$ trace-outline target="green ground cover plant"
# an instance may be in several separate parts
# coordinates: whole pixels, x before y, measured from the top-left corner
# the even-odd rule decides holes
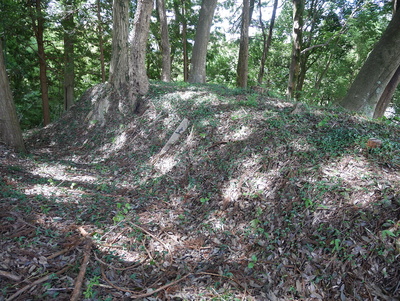
[[[77,279],[84,257],[88,257],[87,269],[82,283],[82,297],[86,300],[121,300],[125,298],[145,300],[395,300],[400,297],[398,285],[400,244],[400,127],[395,119],[370,120],[333,108],[325,109],[306,104],[300,111],[295,104],[252,92],[215,85],[196,85],[153,82],[149,94],[142,99],[147,108],[141,116],[116,117],[105,125],[85,123],[90,101],[84,97],[59,121],[45,128],[24,133],[29,153],[25,157],[0,148],[1,252],[3,260],[0,267],[1,298],[56,300],[68,299],[77,283]],[[189,127],[164,155],[159,153],[184,118],[189,119]],[[370,137],[381,139],[382,147],[368,150],[366,143]],[[25,280],[46,280],[24,292]]]

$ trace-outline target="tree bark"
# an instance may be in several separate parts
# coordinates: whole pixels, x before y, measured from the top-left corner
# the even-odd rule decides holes
[[[66,111],[70,109],[74,102],[74,81],[75,77],[74,66],[74,47],[75,27],[73,15],[74,10],[73,7],[73,0],[65,0],[64,3],[64,17],[61,22],[64,30],[64,82],[63,86],[64,94],[64,110]]]
[[[0,108],[1,106],[0,115],[0,140],[10,147],[17,151],[24,152],[25,150],[22,134],[16,112],[8,79],[6,72],[6,69],[3,54],[2,44],[0,39]]]
[[[287,91],[287,98],[298,98],[297,89],[296,85],[298,78],[300,70],[300,59],[302,44],[303,18],[305,4],[304,0],[293,0],[293,25],[292,40],[293,38],[292,50],[291,65],[290,63],[288,86]]]
[[[149,88],[149,83],[146,71],[145,59],[146,55],[146,49],[148,38],[150,23],[150,19],[153,8],[153,0],[140,0],[138,2],[134,20],[134,28],[131,42],[130,65],[130,78],[132,87],[136,90],[138,94],[143,95],[147,93]]]
[[[373,117],[377,105],[385,90],[396,71],[400,66],[400,10],[397,10],[388,26],[368,57],[355,79],[348,92],[340,104],[345,108],[365,115],[369,117]]]
[[[186,16],[185,1],[183,0],[181,5],[182,7],[182,13],[181,11],[182,19],[182,34],[183,54],[183,65],[184,77],[184,81],[187,82],[188,80],[189,69],[187,43],[187,25]]]
[[[189,82],[194,83],[206,83],[206,65],[207,47],[209,40],[210,35],[210,31],[215,10],[217,4],[217,0],[203,0],[200,11],[199,16],[199,20],[197,26],[195,40],[193,50],[192,52],[191,67],[189,78]]]
[[[40,88],[42,101],[43,121],[45,127],[50,123],[50,110],[48,93],[47,72],[46,59],[44,45],[44,40],[43,36],[45,19],[44,19],[42,10],[41,5],[41,0],[37,0],[33,3],[35,4],[34,10],[35,11],[31,12],[32,25],[36,39],[38,48],[39,70]]]
[[[103,83],[106,81],[105,63],[104,54],[104,50],[103,31],[102,20],[101,15],[101,11],[100,0],[97,0],[96,4],[97,8],[97,12],[96,10],[98,24],[97,28],[98,34],[99,43],[100,57],[100,65],[101,75],[101,79]]]
[[[263,50],[258,78],[258,84],[262,84],[265,72],[265,64],[269,50],[270,47],[272,42],[272,37],[274,25],[275,24],[276,14],[278,4],[278,0],[275,0],[274,2],[272,14],[269,27],[268,37],[267,39],[267,35],[265,27],[262,20],[261,9],[260,10],[260,24],[262,24],[263,40]]]
[[[186,10],[185,1],[183,0],[174,0],[173,3],[175,14],[176,22],[177,24],[181,24],[182,28],[182,30],[181,31],[178,25],[178,33],[181,37],[182,44],[182,48],[183,70],[183,80],[186,82],[188,79],[188,56],[187,43],[188,45],[187,38],[187,29]]]
[[[241,30],[240,43],[239,56],[237,68],[237,86],[243,88],[247,88],[248,74],[248,62],[249,40],[249,36],[250,14],[250,0],[243,0],[243,8],[242,17]]]
[[[373,118],[379,118],[383,117],[386,110],[390,103],[398,85],[400,84],[400,66],[399,66],[383,92],[378,102],[374,112]],[[395,0],[393,4],[393,13],[394,15],[399,8],[400,3],[396,0]]]
[[[295,94],[295,99],[299,101],[300,96],[300,92],[303,91],[303,86],[305,81],[307,70],[311,67],[309,66],[313,64],[307,65],[307,64],[309,60],[310,53],[305,53],[300,55],[299,69],[297,77],[297,81],[295,84],[296,89]]]
[[[165,82],[171,82],[171,49],[169,40],[168,25],[167,21],[165,4],[165,0],[157,0],[156,3],[159,20],[160,24],[161,36],[161,41],[162,63],[161,80]]]
[[[136,92],[130,84],[130,78],[129,47],[129,0],[114,0],[113,5],[113,27],[112,50],[110,66],[109,81],[118,99],[118,107],[121,113],[126,114],[134,108],[136,104]]]
[[[312,95],[313,95],[314,98],[317,94],[318,89],[319,90],[323,79],[326,75],[330,67],[331,62],[332,62],[333,55],[332,51],[328,58],[324,68],[320,74],[318,75],[314,84],[314,91]]]
[[[383,117],[389,105],[396,90],[396,89],[400,83],[400,66],[399,66],[390,80],[380,98],[375,108],[373,118],[379,118]]]

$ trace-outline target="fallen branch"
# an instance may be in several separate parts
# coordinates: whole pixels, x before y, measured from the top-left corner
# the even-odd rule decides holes
[[[152,163],[154,164],[157,160],[165,154],[166,154],[173,144],[177,142],[180,137],[187,128],[189,123],[189,120],[186,118],[184,118],[180,124],[176,129],[167,142],[158,154],[152,159]]]
[[[87,238],[85,243],[84,250],[84,256],[80,270],[75,282],[75,286],[70,300],[73,301],[77,301],[79,298],[81,293],[81,289],[84,278],[86,271],[87,265],[89,261],[90,257],[90,254],[92,246],[92,240],[89,238]]]
[[[63,273],[70,268],[70,266],[66,266],[61,270],[55,273],[49,274],[27,285],[22,288],[15,293],[7,299],[6,300],[6,301],[10,301],[15,299],[21,294],[31,288],[39,284],[47,281],[53,277],[53,275],[59,275]]]

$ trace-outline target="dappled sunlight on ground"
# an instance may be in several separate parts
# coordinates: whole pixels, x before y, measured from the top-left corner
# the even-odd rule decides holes
[[[137,297],[141,300],[298,300],[365,300],[399,298],[398,286],[400,241],[400,184],[397,148],[400,130],[347,115],[306,107],[294,114],[295,104],[271,99],[244,91],[238,92],[207,85],[184,88],[171,85],[152,86],[154,95],[146,96],[146,111],[140,116],[131,116],[102,127],[84,122],[88,110],[75,111],[47,129],[35,133],[27,140],[32,157],[20,158],[13,154],[0,155],[1,230],[0,253],[3,259],[0,269],[28,279],[38,279],[46,273],[62,272],[58,277],[21,294],[22,298],[69,299],[85,254],[90,258],[83,286],[87,298],[120,300]],[[159,153],[185,117],[189,120],[188,128],[164,154]],[[370,151],[364,148],[371,128],[384,141],[386,148]],[[26,284],[1,277],[4,294],[8,297]],[[91,251],[83,251],[90,241]],[[62,268],[71,265],[66,273]]]
[[[400,183],[400,175],[374,165],[364,155],[354,156],[346,155],[336,161],[323,166],[321,171],[327,176],[327,181],[332,182],[332,185],[339,185],[343,187],[343,192],[342,196],[344,200],[352,204],[363,207],[367,206],[376,201],[376,196],[388,189],[397,189],[400,187],[392,186]]]

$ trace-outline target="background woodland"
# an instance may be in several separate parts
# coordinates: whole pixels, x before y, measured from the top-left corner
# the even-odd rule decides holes
[[[205,24],[200,17],[201,1],[158,0],[152,13],[146,53],[146,73],[150,80],[204,82],[244,88],[255,87],[273,97],[283,98],[288,97],[312,104],[327,105],[337,104],[345,95],[369,53],[389,23],[393,12],[393,3],[386,1],[328,1],[322,0],[302,1],[301,22],[301,34],[298,41],[299,45],[298,69],[295,78],[291,75],[292,66],[294,17],[293,10],[299,3],[287,1],[211,1],[215,8],[206,56],[206,76],[199,79],[189,78],[190,66],[198,56],[193,50],[196,32],[199,27],[205,26],[205,32],[210,24]],[[21,1],[3,0],[0,9],[0,29],[7,71],[13,96],[22,128],[26,129],[42,125],[59,118],[85,90],[94,85],[108,80],[112,48],[112,1],[98,0],[94,1],[68,0],[53,1],[41,0]],[[243,22],[243,4],[248,2],[249,8],[248,22]],[[129,8],[132,20],[136,9],[136,2],[132,2]],[[243,40],[243,25],[248,23],[247,40]],[[247,48],[244,67],[241,53],[245,43]],[[398,104],[398,97],[395,93],[393,100],[395,111]]]

